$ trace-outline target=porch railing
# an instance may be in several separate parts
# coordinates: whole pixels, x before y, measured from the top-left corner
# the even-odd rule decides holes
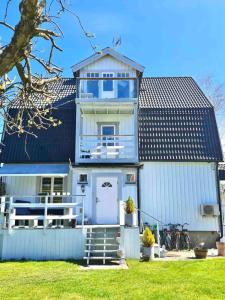
[[[79,158],[84,160],[93,159],[98,160],[103,159],[111,160],[109,159],[135,159],[135,135],[80,135],[80,154]]]
[[[10,229],[12,228],[27,227],[38,228],[42,228],[67,227],[75,227],[78,220],[83,228],[84,224],[84,195],[74,195],[70,196],[55,194],[57,195],[19,196],[7,196],[1,197],[1,202],[0,206],[1,210],[1,227]],[[31,202],[28,200],[36,198],[36,202]],[[58,223],[62,223],[63,221],[63,225]]]

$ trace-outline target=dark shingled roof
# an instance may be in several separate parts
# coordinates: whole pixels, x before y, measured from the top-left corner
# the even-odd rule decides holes
[[[222,161],[222,154],[215,116],[213,107],[207,98],[196,83],[191,77],[157,77],[155,78],[143,78],[141,84],[139,102],[139,157],[141,161],[163,160],[172,161]]]
[[[140,89],[139,106],[139,161],[222,161],[222,154],[213,107],[193,79],[189,77],[179,77],[161,78],[142,78]],[[57,118],[61,119],[63,124],[56,128],[51,128],[46,131],[42,130],[38,132],[38,140],[32,137],[28,137],[27,144],[27,151],[30,156],[30,160],[27,156],[24,150],[24,137],[19,138],[14,135],[11,136],[5,135],[3,142],[5,144],[1,157],[1,161],[6,163],[25,162],[65,162],[70,159],[74,163],[75,155],[75,79],[62,79],[54,83],[53,89],[56,91],[57,97],[54,103],[59,104],[68,103],[55,112]]]
[[[51,104],[54,106],[55,105],[60,106],[62,103],[64,107],[65,105],[66,104],[70,104],[68,103],[74,102],[75,98],[76,90],[76,79],[74,78],[61,78],[55,81],[47,83],[48,92],[52,94]],[[34,94],[32,95],[33,99],[33,102],[39,107],[41,107],[49,105],[48,101],[47,103],[45,96],[44,98],[41,94]],[[12,105],[12,108],[20,108],[21,106],[19,100],[19,96],[18,99],[16,98]]]
[[[139,102],[139,107],[142,108],[193,108],[212,107],[210,102],[196,83],[191,77],[144,77],[141,82]]]
[[[190,160],[205,161],[220,161],[222,158],[220,143],[217,131],[216,123],[213,109],[207,108],[197,108],[193,109],[181,108],[174,109],[168,108],[169,109],[161,108],[157,109],[140,109],[139,114],[139,157],[141,161],[163,160],[172,161],[186,161]]]
[[[9,135],[5,134],[3,141],[4,146],[2,148],[1,161],[5,163],[41,162],[45,163],[50,162],[66,162],[70,160],[73,162],[75,158],[75,126],[76,122],[75,117],[76,117],[75,104],[75,79],[67,78],[63,78],[51,85],[51,89],[53,86],[58,97],[54,100],[57,105],[65,104],[60,107],[61,108],[54,111],[53,116],[63,122],[59,127],[52,127],[47,130],[33,131],[37,134],[38,138],[27,135],[27,142],[25,142],[25,136],[18,137],[17,135]],[[44,103],[40,102],[40,106]],[[26,153],[25,150],[25,144],[26,146]],[[40,101],[40,99],[36,100]]]

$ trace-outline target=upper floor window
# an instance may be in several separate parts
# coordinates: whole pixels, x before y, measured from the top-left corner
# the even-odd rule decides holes
[[[118,74],[117,72],[117,77],[120,78],[129,78],[129,73],[127,72],[119,72]]]
[[[114,141],[115,129],[115,125],[101,125],[101,133],[103,137],[102,136],[103,141],[106,141],[101,145],[106,146],[114,146],[114,142],[111,141]]]
[[[116,74],[118,78],[123,78],[122,80],[118,80],[117,88],[118,92],[118,98],[129,98],[130,94],[130,81],[128,80],[123,79],[125,78],[129,78],[129,73],[121,72]]]
[[[94,80],[87,80],[87,94],[89,94],[94,98],[98,98],[99,96],[99,84],[98,86],[99,82],[98,79]],[[87,78],[98,78],[99,77],[99,73],[90,72],[92,73],[87,73]]]
[[[110,80],[111,77],[112,79],[114,74],[112,73],[103,73],[103,78],[107,78],[107,80],[103,80],[103,92],[109,92],[113,91],[113,80]]]
[[[92,72],[88,72],[87,74],[87,78],[98,78],[99,77],[99,73]]]

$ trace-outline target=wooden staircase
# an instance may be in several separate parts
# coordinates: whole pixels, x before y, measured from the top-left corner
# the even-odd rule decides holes
[[[117,255],[119,248],[119,243],[117,238],[120,237],[120,227],[114,227],[116,226],[110,227],[105,227],[101,226],[101,227],[96,226],[95,228],[94,226],[87,229],[87,233],[85,243],[85,254],[84,258],[87,262],[87,265],[94,261],[94,262],[101,261],[105,264],[112,261],[121,261],[121,258]]]

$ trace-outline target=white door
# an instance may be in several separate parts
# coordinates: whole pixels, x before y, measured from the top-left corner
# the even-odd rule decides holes
[[[96,184],[96,224],[105,224],[103,225],[112,224],[118,224],[118,178],[116,177],[97,177]]]
[[[114,74],[112,73],[102,73],[103,78],[106,78],[106,80],[103,80],[102,83],[102,98],[115,98],[114,83],[113,78]]]

